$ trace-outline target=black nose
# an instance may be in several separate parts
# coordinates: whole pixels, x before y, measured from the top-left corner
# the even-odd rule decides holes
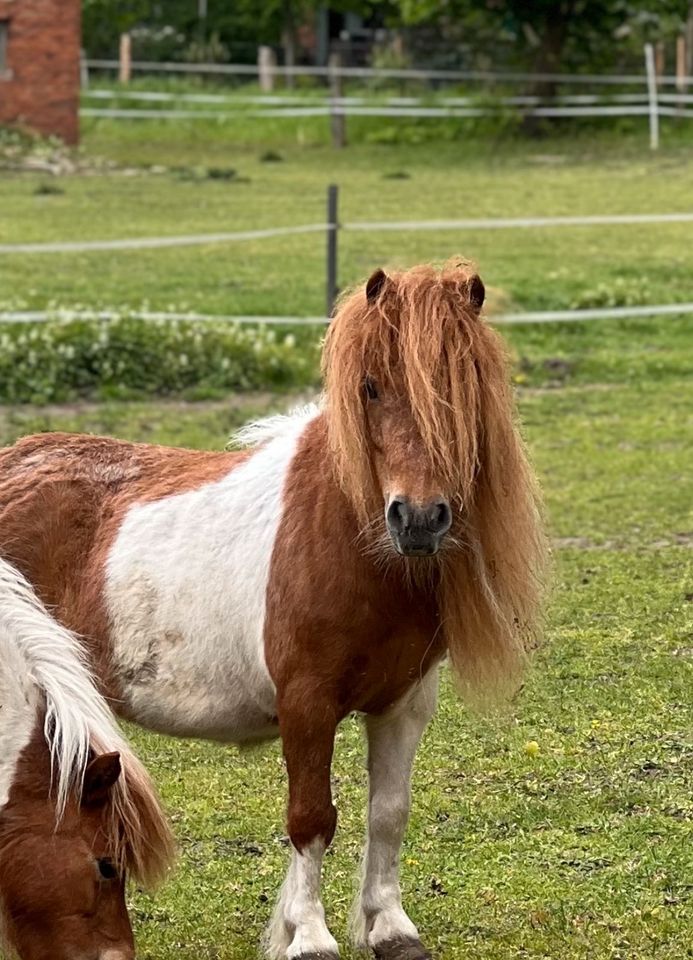
[[[443,499],[437,499],[423,505],[416,505],[405,497],[396,497],[391,500],[386,512],[386,520],[389,532],[398,551],[403,555],[412,556],[432,555],[438,552],[442,538],[448,531],[452,523],[452,515],[449,503]]]

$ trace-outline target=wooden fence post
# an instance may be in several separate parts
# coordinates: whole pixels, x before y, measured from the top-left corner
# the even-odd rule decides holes
[[[129,33],[122,33],[120,37],[119,62],[119,82],[124,85],[129,84],[131,77],[131,38]]]
[[[337,280],[338,230],[338,185],[330,184],[327,190],[327,246],[326,279],[326,315],[329,320],[333,312],[338,292]]]
[[[686,71],[686,39],[684,35],[678,35],[676,42],[676,89],[680,94],[685,95],[687,90]],[[679,102],[679,110],[683,111],[685,108],[685,100],[683,95]]]
[[[87,61],[86,51],[81,47],[80,54],[80,88],[84,90],[89,89],[89,71]]]
[[[274,50],[268,46],[258,46],[258,64],[259,84],[260,88],[263,93],[271,93],[274,88],[275,71],[277,64],[277,59]]]
[[[655,46],[655,69],[657,84],[661,83],[661,78],[664,76],[666,64],[666,53],[665,46],[663,41],[658,41]]]
[[[335,52],[330,54],[328,62],[328,68],[330,103],[330,120],[332,144],[335,148],[342,149],[346,144],[346,118],[344,114],[342,78],[340,71],[341,63],[340,53]]]

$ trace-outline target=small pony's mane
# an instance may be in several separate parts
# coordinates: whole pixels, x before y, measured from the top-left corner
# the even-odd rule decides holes
[[[45,707],[44,732],[50,753],[57,824],[64,814],[71,795],[80,798],[86,765],[93,756],[111,752],[120,753],[122,773],[109,794],[109,828],[116,860],[142,883],[151,886],[164,877],[173,858],[173,838],[150,778],[120,732],[106,703],[95,686],[82,645],[76,636],[57,622],[46,610],[29,583],[15,567],[0,557],[0,639],[2,646],[13,653],[12,664],[24,669],[23,683],[29,682],[39,691],[41,706]]]
[[[499,335],[479,316],[484,289],[471,263],[457,259],[439,270],[427,265],[378,277],[377,292],[369,297],[363,285],[345,295],[327,332],[323,361],[329,442],[337,476],[365,531],[376,526],[383,514],[383,499],[374,468],[374,449],[369,435],[365,383],[371,377],[384,389],[405,398],[427,462],[421,464],[454,506],[453,540],[458,548],[441,552],[438,568],[438,607],[452,665],[464,689],[473,698],[484,697],[493,689],[514,687],[526,650],[534,646],[539,623],[546,550],[538,488],[520,435],[505,350]],[[413,568],[417,564],[402,560],[401,565]],[[430,564],[417,567],[430,573]]]

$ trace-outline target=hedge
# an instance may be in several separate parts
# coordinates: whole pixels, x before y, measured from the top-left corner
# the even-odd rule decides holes
[[[196,398],[252,389],[285,389],[316,384],[318,377],[319,340],[315,330],[285,331],[263,326],[252,326],[222,322],[171,321],[144,319],[133,314],[107,320],[63,318],[39,324],[0,324],[0,403],[52,403],[84,398],[106,399],[176,394]]]

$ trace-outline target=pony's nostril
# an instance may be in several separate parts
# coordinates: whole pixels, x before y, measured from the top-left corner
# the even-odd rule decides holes
[[[406,529],[409,524],[409,509],[406,501],[399,499],[393,499],[390,503],[387,510],[386,517],[387,524],[390,530],[395,533],[401,533]]]
[[[447,501],[442,500],[433,505],[431,512],[432,522],[432,529],[437,533],[444,533],[448,531],[452,523],[452,516],[451,509]]]

